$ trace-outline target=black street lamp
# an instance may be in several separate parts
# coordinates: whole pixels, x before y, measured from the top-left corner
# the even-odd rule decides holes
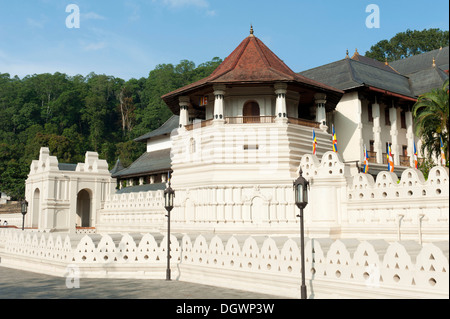
[[[21,212],[23,216],[22,230],[24,230],[24,224],[25,216],[27,213],[28,202],[24,199],[21,203]]]
[[[169,179],[169,184],[167,188],[164,190],[165,208],[166,209],[168,213],[166,216],[168,218],[167,235],[167,265],[166,276],[166,280],[171,280],[170,259],[170,213],[173,208],[174,204],[174,200],[175,194],[174,190],[171,187],[170,181]]]
[[[300,214],[296,217],[300,217],[301,249],[301,266],[302,274],[301,295],[301,299],[307,299],[307,291],[305,283],[305,267],[304,244],[304,230],[303,213],[303,209],[307,206],[308,202],[308,189],[309,183],[302,175],[302,170],[300,167],[300,175],[293,183],[294,190],[295,196],[295,202],[297,206],[300,210]]]

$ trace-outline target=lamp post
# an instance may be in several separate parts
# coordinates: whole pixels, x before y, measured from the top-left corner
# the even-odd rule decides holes
[[[28,202],[24,199],[21,203],[21,212],[23,216],[22,230],[24,230],[24,224],[25,216],[27,213]]]
[[[302,175],[302,170],[300,167],[300,175],[293,183],[295,198],[295,203],[300,210],[300,214],[296,216],[300,218],[300,222],[301,258],[302,281],[301,288],[301,299],[307,299],[307,291],[305,283],[305,267],[304,244],[304,230],[303,213],[303,209],[307,206],[308,202],[308,187],[309,183]]]
[[[167,265],[166,276],[166,280],[171,280],[170,259],[170,213],[173,208],[175,193],[173,189],[171,188],[170,179],[169,182],[168,187],[164,190],[165,208],[166,209],[168,213],[166,216],[168,218],[167,235]]]

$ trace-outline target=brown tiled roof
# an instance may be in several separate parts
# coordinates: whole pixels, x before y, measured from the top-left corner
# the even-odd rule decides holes
[[[208,86],[215,84],[229,84],[238,83],[242,84],[283,82],[300,84],[308,87],[342,95],[343,91],[305,77],[294,72],[278,57],[257,37],[250,35],[243,40],[239,45],[217,68],[210,76],[166,94],[161,98],[169,105],[173,101],[173,97],[185,93]]]

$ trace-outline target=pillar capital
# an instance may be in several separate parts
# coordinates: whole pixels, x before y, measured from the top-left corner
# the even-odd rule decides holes
[[[281,83],[276,83],[274,84],[275,94],[286,94],[287,90],[287,84],[285,83],[279,82]]]
[[[322,93],[317,93],[314,95],[315,103],[318,104],[325,104],[326,102],[326,94]]]
[[[190,98],[187,96],[180,96],[179,99],[179,105],[182,106],[189,106],[190,102]]]
[[[222,84],[218,84],[213,86],[214,94],[215,95],[223,95],[225,94],[226,86]]]

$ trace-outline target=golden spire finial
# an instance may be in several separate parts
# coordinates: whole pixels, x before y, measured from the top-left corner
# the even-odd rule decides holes
[[[252,24],[251,23],[250,34],[252,36],[253,36],[253,32],[254,33]]]
[[[433,62],[432,66],[435,67],[436,66],[435,61],[435,57],[433,57]]]
[[[344,58],[349,58],[349,54],[347,53],[349,53],[347,48],[346,53],[346,57]]]
[[[359,54],[357,50],[357,48],[355,48],[355,54],[358,54],[359,56]]]
[[[388,62],[388,60],[386,56],[385,58],[385,65],[389,65]]]

